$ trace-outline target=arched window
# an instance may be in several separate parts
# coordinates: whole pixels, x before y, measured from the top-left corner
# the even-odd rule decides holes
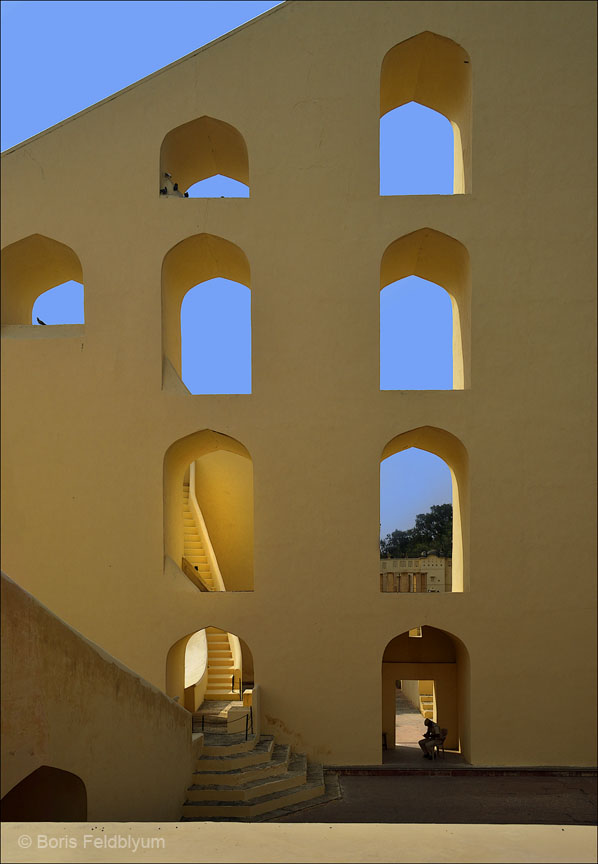
[[[182,380],[191,394],[251,394],[251,294],[249,288],[231,280],[215,278],[194,286],[184,297],[181,307],[181,334]]]
[[[46,325],[69,324],[84,324],[84,289],[81,283],[73,280],[69,280],[39,295],[33,306],[32,315],[32,325],[38,325],[42,322]]]
[[[382,582],[382,590],[404,593],[443,593],[452,591],[452,484],[450,470],[444,461],[435,455],[417,448],[409,448],[382,460],[380,468],[380,492],[381,556],[388,558],[385,568],[381,568],[381,574],[392,577]]]
[[[160,195],[167,197],[249,197],[249,168],[247,147],[242,135],[234,126],[214,118],[203,116],[173,129],[165,137],[162,143],[160,155]]]
[[[380,123],[380,195],[413,195],[452,194],[454,179],[454,135],[450,122],[441,114],[414,102],[410,102],[391,111],[382,117]]]
[[[2,325],[39,324],[38,318],[47,325],[84,324],[83,274],[80,261],[72,249],[65,245],[42,235],[35,234],[14,243],[2,250]]]
[[[468,588],[468,461],[465,449],[457,438],[444,430],[432,427],[422,427],[397,435],[386,446],[382,454],[380,475],[381,591],[388,593],[433,593],[460,592]]]
[[[380,390],[399,390],[452,389],[453,384],[452,353],[452,311],[451,298],[444,289],[434,283],[415,276],[409,276],[385,287],[380,294]]]
[[[411,185],[413,178],[403,176],[414,163],[396,144],[392,146],[397,162],[404,160],[405,164],[397,166],[388,175],[388,135],[396,123],[403,127],[406,119],[411,126],[415,121],[419,127],[421,121],[441,124],[440,132],[430,125],[428,137],[440,135],[446,142],[445,151],[450,145],[448,125],[430,114],[428,121],[422,107],[444,116],[452,128],[453,148],[453,174],[452,187],[447,192],[461,193],[470,191],[471,155],[471,65],[469,56],[465,50],[451,39],[426,31],[396,45],[387,52],[382,63],[380,85],[381,151],[381,194],[431,194],[424,188],[413,189]],[[388,114],[405,105],[404,112],[386,120]],[[421,142],[418,159],[424,169],[431,169],[430,163],[423,165]],[[436,195],[443,190],[434,188]]]
[[[166,254],[162,269],[163,354],[163,386],[167,389],[183,389],[194,394],[251,393],[251,351],[250,276],[247,258],[239,247],[227,240],[208,234],[199,234],[182,241]]]
[[[425,228],[399,238],[387,247],[381,260],[380,299],[380,389],[463,389],[469,387],[470,351],[470,265],[467,250],[457,240],[432,229]]]
[[[187,190],[187,197],[192,198],[245,198],[249,197],[249,187],[245,184],[233,179],[220,174],[218,174],[194,184]]]

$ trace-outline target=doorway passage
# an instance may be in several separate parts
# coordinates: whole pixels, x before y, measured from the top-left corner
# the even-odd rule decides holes
[[[395,695],[395,748],[406,748],[413,749],[416,754],[422,753],[418,743],[422,738],[425,731],[424,720],[427,718],[435,720],[434,699],[434,681],[407,680],[396,680]]]

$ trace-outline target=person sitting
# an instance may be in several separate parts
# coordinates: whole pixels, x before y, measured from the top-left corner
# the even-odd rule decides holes
[[[418,743],[423,753],[423,757],[429,759],[433,759],[434,749],[437,744],[442,744],[444,740],[445,736],[440,728],[439,725],[426,717],[424,723],[427,728],[423,738]]]

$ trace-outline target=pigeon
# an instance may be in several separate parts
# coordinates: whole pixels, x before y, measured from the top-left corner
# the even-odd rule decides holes
[[[39,317],[36,317],[38,324],[46,326],[46,322],[42,321]]]

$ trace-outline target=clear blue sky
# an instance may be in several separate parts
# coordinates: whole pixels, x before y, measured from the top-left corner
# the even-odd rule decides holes
[[[5,0],[2,4],[2,151],[11,147],[168,64],[279,4],[270,2],[227,2],[98,0]],[[381,389],[451,389],[451,305],[447,294],[436,286],[412,276],[383,290],[381,297]],[[196,393],[251,393],[249,357],[250,296],[247,289],[225,280],[214,280],[192,290],[186,299],[183,326],[184,377],[190,390]],[[413,103],[388,114],[380,122],[381,195],[448,194],[452,191],[452,131],[448,120]],[[451,500],[450,473],[441,459],[412,449],[385,460],[381,467],[381,534],[412,526],[415,514]],[[39,298],[33,314],[52,324],[83,321],[83,293],[76,285],[67,285]],[[248,191],[219,177],[203,195],[248,195]],[[212,343],[196,337],[200,313],[203,333],[212,333]],[[204,361],[220,350],[218,363]],[[217,339],[220,327],[226,327],[226,339]],[[231,344],[239,346],[236,354],[230,351]],[[229,351],[221,351],[225,340]]]

